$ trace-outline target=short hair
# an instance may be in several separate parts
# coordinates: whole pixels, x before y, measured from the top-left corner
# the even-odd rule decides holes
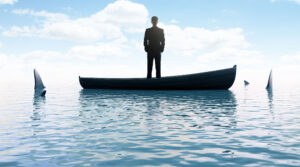
[[[158,17],[157,16],[153,16],[151,19],[152,22],[158,22]]]

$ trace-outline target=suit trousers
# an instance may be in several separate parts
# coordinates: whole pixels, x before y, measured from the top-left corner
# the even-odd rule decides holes
[[[160,78],[161,76],[161,53],[159,52],[148,52],[147,57],[147,78],[152,78],[152,73],[153,61],[155,60],[156,76],[156,78]]]

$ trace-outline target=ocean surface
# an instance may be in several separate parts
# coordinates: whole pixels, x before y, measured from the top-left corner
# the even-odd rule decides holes
[[[260,166],[300,166],[300,89],[286,87],[268,92],[263,88],[250,85],[246,87],[242,86],[228,90],[196,91],[138,91],[116,90],[82,90],[79,86],[63,87],[56,86],[48,87],[46,97],[35,96],[32,87],[12,86],[0,86],[0,167],[49,167],[72,166],[76,167],[93,166]]]

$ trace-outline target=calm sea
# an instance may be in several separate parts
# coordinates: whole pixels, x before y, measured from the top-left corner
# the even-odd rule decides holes
[[[243,86],[229,90],[211,91],[137,91],[115,90],[83,90],[79,87],[49,87],[45,98],[35,97],[31,87],[0,86],[0,166],[50,167],[71,166],[77,167],[88,166],[261,166],[300,166],[300,89],[286,88],[276,89],[272,92],[266,91],[263,87]]]

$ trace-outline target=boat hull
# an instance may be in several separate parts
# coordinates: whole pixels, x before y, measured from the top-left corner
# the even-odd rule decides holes
[[[214,71],[200,73],[184,75],[164,77],[158,79],[154,78],[153,79],[139,78],[93,78],[79,77],[79,81],[81,85],[84,89],[123,89],[146,90],[196,90],[219,89],[229,89],[233,84],[235,80],[236,74],[236,65],[235,67],[231,68]]]

